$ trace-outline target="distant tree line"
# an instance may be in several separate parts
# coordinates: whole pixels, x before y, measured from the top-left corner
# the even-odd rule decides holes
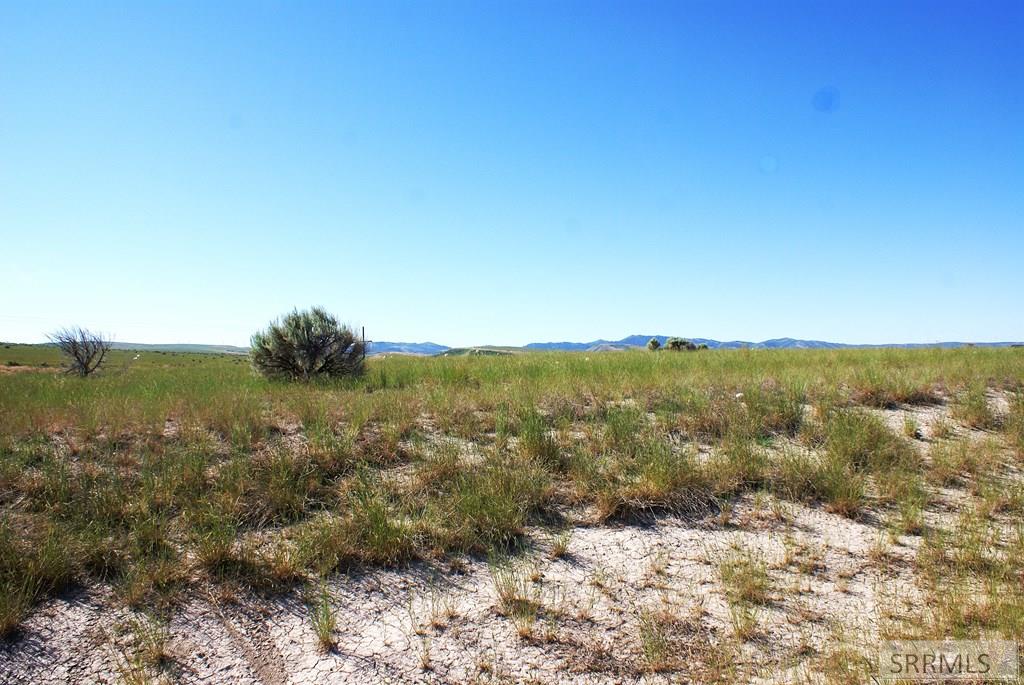
[[[686,339],[677,337],[669,337],[664,344],[665,349],[673,351],[696,351],[709,349],[706,343],[697,344]],[[662,348],[661,342],[656,338],[651,338],[647,344],[647,348],[652,351],[656,351]]]

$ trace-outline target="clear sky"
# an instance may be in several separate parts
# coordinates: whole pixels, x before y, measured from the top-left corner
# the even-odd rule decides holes
[[[294,306],[321,304],[380,340],[434,341],[451,345],[616,338],[635,333],[752,340],[788,336],[861,343],[1024,339],[1024,2],[854,1],[496,2],[45,2],[0,0],[0,340],[34,342],[59,325],[79,324],[112,333],[120,341],[246,344],[251,332]]]

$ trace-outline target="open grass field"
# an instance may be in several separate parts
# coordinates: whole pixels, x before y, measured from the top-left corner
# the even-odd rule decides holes
[[[0,681],[469,682],[750,682],[756,680],[865,683],[877,640],[895,637],[1022,637],[1024,626],[1024,349],[534,353],[510,356],[396,357],[369,359],[363,378],[322,384],[278,384],[257,377],[239,356],[114,351],[104,371],[85,379],[54,372],[60,361],[53,348],[0,344]]]

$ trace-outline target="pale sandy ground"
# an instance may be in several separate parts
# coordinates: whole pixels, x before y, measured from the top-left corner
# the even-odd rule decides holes
[[[551,534],[535,531],[531,550],[520,559],[529,590],[543,606],[529,636],[520,636],[511,618],[501,615],[488,562],[479,559],[336,576],[326,585],[338,619],[336,650],[321,651],[309,620],[309,608],[299,592],[271,600],[243,599],[237,603],[198,595],[169,623],[168,662],[157,682],[206,683],[461,683],[473,682],[620,683],[688,682],[691,676],[704,677],[722,643],[742,645],[727,657],[737,682],[794,680],[840,636],[871,644],[884,613],[920,600],[911,564],[919,538],[905,535],[892,544],[876,518],[853,521],[813,507],[749,496],[737,502],[726,522],[721,514],[693,520],[659,516],[644,524],[573,527],[565,557],[550,559]],[[19,638],[0,645],[0,683],[120,683],[117,654],[131,651],[131,633],[120,628],[129,614],[97,587],[48,601],[28,620]],[[737,546],[765,559],[773,584],[770,603],[755,610],[753,635],[743,641],[733,639],[734,625],[719,577],[718,561]],[[681,667],[673,673],[646,673],[639,637],[641,615],[666,610],[680,618],[672,636],[672,651]],[[948,413],[944,406],[882,412],[898,431],[907,412],[913,414],[927,435],[931,424]],[[947,522],[955,513],[957,492],[950,492],[926,514],[930,523]]]

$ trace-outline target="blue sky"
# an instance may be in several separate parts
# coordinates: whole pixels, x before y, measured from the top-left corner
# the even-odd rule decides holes
[[[1024,339],[1024,2],[857,2],[410,2],[406,3],[0,2],[0,339],[33,342],[58,325],[80,324],[110,332],[120,341],[246,343],[251,332],[292,307],[322,304],[382,340],[431,340],[452,345],[608,338],[643,332],[753,340],[789,336],[862,343]]]

